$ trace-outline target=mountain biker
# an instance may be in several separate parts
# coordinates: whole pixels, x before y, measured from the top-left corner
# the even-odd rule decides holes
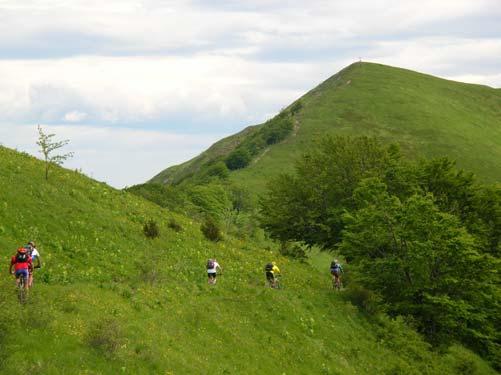
[[[30,255],[34,264],[35,260],[37,264],[33,267],[31,272],[29,273],[28,286],[30,288],[32,287],[33,283],[33,272],[35,268],[41,268],[41,264],[40,255],[37,249],[34,241],[30,241],[25,247],[27,249],[28,255]]]
[[[219,264],[215,258],[213,259],[209,259],[207,262],[207,267],[208,280],[208,284],[216,284],[217,271],[218,267],[222,273],[223,269],[222,268]]]
[[[31,257],[27,254],[27,249],[23,247],[19,247],[17,251],[16,255],[12,256],[9,271],[10,274],[15,274],[16,280],[16,286],[19,286],[21,276],[25,281],[24,288],[27,289],[28,287],[28,280],[30,269],[32,272],[33,266]],[[11,270],[14,266],[14,272]]]
[[[336,259],[331,262],[330,270],[332,277],[333,284],[337,287],[339,287],[341,283],[341,275],[343,272],[343,268],[342,266],[337,259]]]
[[[277,277],[281,274],[280,270],[277,266],[275,261],[272,262],[267,264],[266,264],[265,268],[266,278],[268,283],[270,287],[275,288],[277,287]]]

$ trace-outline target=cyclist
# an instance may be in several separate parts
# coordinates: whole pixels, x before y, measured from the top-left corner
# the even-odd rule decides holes
[[[29,288],[31,288],[33,284],[33,278],[34,274],[33,272],[35,268],[41,268],[41,264],[40,255],[38,251],[34,242],[35,241],[31,241],[25,246],[26,248],[29,256],[31,256],[33,264],[36,260],[36,266],[35,264],[32,270],[29,274],[28,285]]]
[[[28,254],[26,248],[20,246],[17,250],[16,255],[12,256],[9,271],[10,274],[15,274],[16,280],[16,285],[18,288],[20,281],[20,277],[24,278],[25,283],[24,284],[24,288],[27,289],[28,287],[28,279],[30,270],[32,271],[33,266],[31,258]],[[14,266],[14,272],[11,270]]]
[[[272,262],[267,264],[266,264],[265,268],[266,278],[268,283],[271,288],[277,288],[278,286],[278,282],[277,277],[281,275],[280,269],[277,266],[275,261]]]
[[[336,258],[335,260],[331,262],[330,271],[332,276],[332,280],[334,287],[340,288],[341,282],[341,275],[343,272],[343,268],[342,266]]]
[[[221,272],[224,271],[215,258],[213,259],[209,259],[207,262],[207,267],[208,280],[208,284],[216,284],[217,271],[218,267]]]

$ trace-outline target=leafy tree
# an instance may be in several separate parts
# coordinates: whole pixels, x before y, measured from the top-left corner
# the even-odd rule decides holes
[[[249,164],[251,160],[251,156],[249,152],[245,149],[243,147],[239,147],[231,153],[228,156],[225,161],[226,166],[231,170],[241,169],[245,167]]]
[[[51,164],[62,165],[65,161],[73,156],[72,152],[60,155],[53,155],[52,152],[63,147],[69,143],[69,140],[58,141],[58,142],[51,140],[56,134],[45,134],[42,129],[40,125],[38,125],[38,129],[39,137],[37,142],[36,142],[39,147],[40,145],[40,152],[44,155],[45,163],[45,177],[47,181],[48,179],[49,168]]]
[[[340,235],[343,225],[341,216],[345,209],[353,208],[352,193],[361,179],[373,176],[384,177],[387,169],[400,155],[370,138],[328,137],[319,143],[317,149],[305,155],[297,162],[295,175],[284,174],[274,179],[268,186],[268,193],[260,200],[262,226],[270,233],[271,237],[283,241],[302,241],[309,245],[318,245],[325,248],[331,248],[340,241]]]
[[[357,279],[365,286],[380,294],[392,314],[414,316],[419,329],[435,344],[447,343],[454,339],[460,339],[481,352],[488,353],[488,347],[500,339],[495,326],[499,323],[499,300],[494,302],[499,293],[497,270],[500,262],[488,255],[480,253],[474,237],[468,233],[456,216],[440,211],[432,195],[414,195],[403,201],[388,193],[386,185],[379,179],[363,180],[354,193],[356,208],[352,213],[346,213],[343,218],[346,225],[339,251],[352,258],[352,268],[356,271]]]
[[[429,160],[421,161],[416,169],[416,182],[423,193],[432,193],[436,204],[442,211],[450,213],[459,218],[468,231],[475,236],[483,251],[499,257],[501,253],[500,249],[501,229],[501,189],[497,186],[479,186],[472,174],[456,168],[455,163],[445,158],[440,158]]]
[[[217,177],[221,179],[225,179],[229,176],[229,172],[228,168],[224,162],[223,161],[219,161],[208,168],[206,172],[207,176],[213,177]]]

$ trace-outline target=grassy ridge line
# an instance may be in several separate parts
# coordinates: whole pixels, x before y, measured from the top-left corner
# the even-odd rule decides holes
[[[428,351],[419,337],[399,323],[371,323],[340,295],[332,293],[328,274],[315,271],[311,267],[282,258],[268,250],[256,248],[253,244],[229,238],[221,244],[208,243],[200,236],[199,224],[127,193],[120,192],[77,173],[57,168],[46,183],[43,178],[43,166],[39,160],[0,147],[0,253],[6,267],[15,248],[26,239],[38,240],[45,266],[36,276],[37,284],[27,306],[21,309],[16,300],[12,279],[5,274],[0,280],[0,374],[9,374],[21,371],[31,374],[111,374],[124,373],[145,374],[156,373],[187,374],[268,373],[273,367],[286,374],[345,374],[402,372],[407,373],[455,373],[457,368],[465,363],[461,356],[469,357],[467,365],[476,368],[479,373],[492,373],[483,361],[461,348],[443,358]],[[264,288],[262,266],[274,256],[284,272],[284,290],[277,291]],[[217,255],[225,269],[216,287],[211,289],[206,283],[205,264],[207,257]],[[152,217],[159,222],[161,237],[152,241],[146,240],[142,234],[142,223]],[[168,221],[173,216],[184,228],[181,233],[168,229]]]
[[[301,98],[303,108],[299,115],[300,126],[296,137],[290,137],[288,141],[275,146],[254,165],[231,174],[231,180],[250,186],[252,190],[261,191],[269,178],[292,167],[292,161],[306,151],[318,139],[328,134],[376,136],[386,142],[400,143],[404,152],[410,156],[436,157],[446,155],[457,161],[459,166],[477,173],[480,179],[493,182],[501,181],[501,122],[501,91],[488,87],[450,81],[403,69],[368,63],[356,63],[348,67]]]
[[[267,152],[248,167],[231,173],[231,180],[260,193],[269,178],[292,168],[292,161],[312,147],[318,139],[328,134],[376,136],[386,142],[394,142],[400,144],[407,155],[413,157],[423,157],[448,156],[458,162],[459,167],[475,172],[482,180],[490,182],[501,181],[501,99],[501,90],[479,85],[456,82],[404,69],[371,63],[356,63],[347,67],[300,98],[303,107],[295,116],[297,126],[293,135],[289,136],[286,141],[270,146]],[[203,158],[197,158],[182,165],[170,168],[160,174],[188,175],[203,170],[203,163],[232,150],[214,145],[203,153]],[[243,132],[224,139],[224,144],[237,144],[250,134]],[[156,178],[151,181],[163,183],[161,179]]]

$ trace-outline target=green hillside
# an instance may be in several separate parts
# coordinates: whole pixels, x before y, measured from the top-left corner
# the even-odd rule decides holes
[[[329,134],[376,136],[386,142],[395,142],[400,144],[404,153],[412,157],[421,156],[427,157],[446,156],[457,161],[459,167],[472,171],[486,182],[501,182],[501,90],[484,86],[454,82],[407,70],[371,63],[355,63],[344,69],[309,92],[284,111],[289,112],[300,103],[300,109],[290,114],[294,128],[283,141],[269,145],[258,150],[247,167],[232,171],[231,179],[256,191],[262,191],[265,182],[272,176],[291,169],[293,160],[314,146],[314,141]],[[218,142],[198,157],[180,166],[169,168],[153,178],[150,182],[168,182],[177,183],[189,176],[197,177],[219,160],[224,160],[233,149],[264,127],[270,126],[268,122]]]
[[[486,374],[495,372],[475,355],[459,346],[440,354],[429,351],[427,345],[401,321],[361,312],[345,299],[346,293],[335,293],[331,290],[329,277],[320,263],[312,266],[279,257],[272,249],[228,237],[222,242],[214,244],[202,238],[197,222],[170,212],[131,194],[113,189],[75,172],[56,168],[47,183],[44,179],[42,161],[0,147],[0,249],[5,271],[15,248],[29,239],[36,240],[43,259],[43,268],[36,273],[35,287],[25,305],[18,304],[12,278],[5,272],[0,282],[0,374],[258,374],[276,373],[285,374]],[[284,290],[264,289],[262,265],[273,258],[282,267]],[[207,258],[215,255],[225,269],[215,288],[206,285],[205,264]],[[161,236],[154,240],[146,239],[142,232],[143,224],[152,218],[159,223]],[[168,225],[173,220],[183,228],[179,233]]]

